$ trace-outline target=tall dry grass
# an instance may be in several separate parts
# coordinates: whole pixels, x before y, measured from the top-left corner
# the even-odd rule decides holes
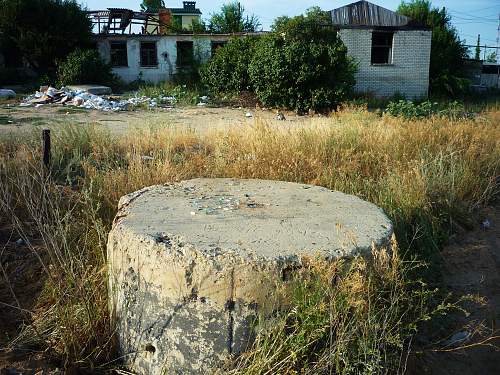
[[[406,251],[431,253],[437,250],[455,224],[467,226],[470,211],[489,201],[498,194],[500,128],[496,112],[479,121],[451,121],[440,118],[409,122],[389,117],[382,117],[362,111],[350,110],[332,118],[310,119],[289,128],[283,128],[257,120],[253,127],[205,134],[156,127],[130,134],[112,143],[106,137],[94,144],[90,156],[83,163],[87,181],[97,181],[110,209],[114,209],[120,196],[147,185],[197,177],[261,178],[310,183],[357,195],[382,207],[395,223],[399,243]]]
[[[66,362],[93,368],[112,361],[114,352],[113,330],[107,312],[105,241],[120,197],[145,186],[198,177],[226,177],[275,179],[315,184],[357,195],[382,207],[394,222],[398,241],[407,260],[414,255],[426,258],[436,253],[454,227],[468,225],[473,210],[494,200],[499,194],[500,156],[500,111],[491,111],[474,120],[453,121],[442,118],[409,121],[373,114],[354,107],[331,117],[308,119],[287,125],[256,120],[252,127],[204,133],[176,129],[158,122],[145,124],[141,129],[117,138],[95,127],[74,127],[69,125],[54,131],[52,166],[49,179],[41,173],[38,134],[0,141],[0,212],[29,243],[26,227],[34,228],[49,256],[45,269],[46,286],[40,298],[30,326],[26,327],[16,343],[29,342],[51,350]],[[366,336],[370,344],[362,354],[367,356],[380,332],[375,318],[374,323],[363,321],[366,330],[357,332]],[[373,290],[375,298],[388,299],[389,303],[400,303],[400,311],[404,312],[411,308],[404,299],[390,293],[383,295]],[[395,345],[376,361],[377,369],[390,368],[389,358],[403,350]],[[394,327],[407,344],[407,325]],[[338,351],[335,361],[349,360]],[[367,316],[361,314],[349,324],[359,322]],[[356,288],[343,290],[353,297]],[[369,283],[373,276],[367,275],[364,282]],[[253,358],[259,358],[258,347]]]

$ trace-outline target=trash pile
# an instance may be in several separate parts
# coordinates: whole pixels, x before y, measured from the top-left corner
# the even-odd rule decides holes
[[[83,90],[78,90],[74,91],[64,87],[59,90],[49,86],[42,86],[39,91],[25,98],[20,106],[32,106],[39,107],[48,104],[54,104],[71,105],[77,107],[105,111],[126,111],[137,107],[144,106],[152,109],[157,107],[168,108],[172,108],[178,100],[173,96],[161,95],[154,98],[143,96],[136,96],[126,99],[121,99],[117,97],[95,95]],[[203,106],[208,103],[209,98],[205,96],[199,98],[199,105]]]

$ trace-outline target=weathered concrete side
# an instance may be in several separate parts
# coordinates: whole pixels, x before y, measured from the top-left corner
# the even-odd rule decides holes
[[[129,368],[138,374],[207,374],[232,356],[243,352],[252,341],[253,324],[258,314],[266,316],[286,302],[276,300],[276,286],[288,277],[289,271],[300,267],[302,256],[349,257],[359,254],[369,254],[372,243],[381,245],[387,242],[392,234],[392,225],[380,209],[355,197],[313,186],[272,181],[217,179],[198,179],[171,185],[150,187],[124,197],[120,200],[119,209],[108,242],[108,259],[110,271],[111,306],[117,327],[121,351]]]

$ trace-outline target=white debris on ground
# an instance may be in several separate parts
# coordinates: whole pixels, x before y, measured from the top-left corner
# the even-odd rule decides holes
[[[47,104],[55,104],[70,105],[81,108],[91,109],[105,111],[125,111],[144,105],[151,109],[159,107],[164,108],[171,108],[176,104],[177,100],[174,96],[161,95],[154,98],[143,96],[136,96],[125,99],[121,99],[116,97],[95,95],[82,90],[74,91],[64,87],[59,90],[52,87],[40,87],[40,90],[24,99],[20,106],[33,106],[38,107]],[[198,105],[203,106],[208,104],[209,99],[206,95],[199,98]]]
[[[9,89],[0,89],[0,98],[5,99],[15,98],[16,94],[13,90]]]

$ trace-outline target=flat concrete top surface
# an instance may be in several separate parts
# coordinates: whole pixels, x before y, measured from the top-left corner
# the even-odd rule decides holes
[[[373,242],[379,245],[387,243],[393,231],[392,224],[379,207],[355,197],[315,186],[275,181],[222,179],[195,179],[176,184],[150,187],[123,197],[120,201],[118,225],[140,236],[155,237],[163,235],[180,236],[183,242],[208,255],[216,249],[220,252],[228,251],[271,259],[306,254],[319,254],[334,258],[369,253]]]

